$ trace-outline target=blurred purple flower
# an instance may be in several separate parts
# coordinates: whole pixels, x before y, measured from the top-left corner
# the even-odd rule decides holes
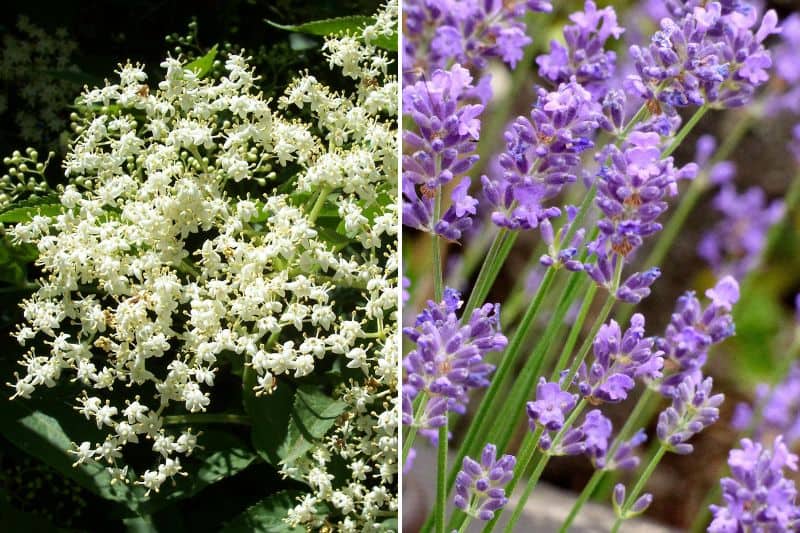
[[[797,531],[800,526],[800,508],[797,504],[797,491],[794,481],[786,478],[786,470],[796,471],[798,457],[790,452],[780,435],[775,438],[771,449],[765,447],[748,439],[741,439],[741,449],[730,450],[728,462],[732,477],[723,478],[720,482],[724,504],[709,506],[714,519],[707,530],[712,533],[725,533],[743,531],[760,531],[769,532]]]
[[[464,0],[460,1],[444,0],[403,0],[404,25],[403,62],[406,67],[406,82],[417,81],[419,71],[428,73],[457,62],[469,68],[483,69],[490,58],[500,58],[513,68],[521,58],[523,47],[531,43],[522,19],[527,11],[548,12],[553,9],[549,0]]]
[[[727,184],[723,186],[712,202],[714,208],[723,215],[723,219],[704,235],[698,246],[698,253],[711,267],[718,276],[728,274],[740,279],[758,265],[771,227],[783,217],[784,207],[782,200],[776,200],[768,204],[763,190],[755,185],[739,196],[732,185]]]

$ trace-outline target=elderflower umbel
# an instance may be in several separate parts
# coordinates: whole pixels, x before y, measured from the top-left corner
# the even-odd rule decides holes
[[[360,36],[345,35],[327,40],[324,49],[331,67],[353,82],[351,92],[335,92],[308,75],[299,76],[273,106],[258,90],[258,77],[243,55],[228,55],[220,78],[205,78],[172,57],[163,61],[164,80],[149,84],[143,67],[129,63],[119,67],[119,82],[86,91],[79,100],[78,134],[63,164],[70,183],[61,194],[62,213],[53,217],[38,216],[9,230],[16,240],[38,247],[41,287],[22,303],[24,320],[16,339],[28,348],[13,395],[25,398],[65,380],[77,380],[84,390],[75,409],[105,433],[104,441],[75,445],[77,463],[95,460],[106,462],[114,475],[156,491],[182,471],[181,459],[203,444],[198,432],[168,426],[165,415],[213,411],[214,386],[221,358],[241,360],[257,394],[270,394],[282,379],[312,374],[319,360],[342,357],[358,374],[335,388],[333,398],[346,404],[348,416],[305,455],[283,466],[283,473],[319,489],[289,512],[288,523],[313,528],[319,521],[317,506],[326,505],[340,530],[377,531],[378,517],[396,512],[397,434],[397,307],[399,298],[396,236],[399,212],[396,206],[398,84],[387,55],[372,43],[396,31],[397,5],[389,2]],[[154,466],[136,474],[124,464],[126,447],[136,442],[151,446]],[[345,229],[333,240],[321,222],[323,213],[338,213]],[[292,195],[273,188],[278,175],[294,175]],[[344,461],[353,471],[347,480],[327,474]],[[245,184],[255,195],[239,194]],[[122,404],[110,391],[127,396]]]

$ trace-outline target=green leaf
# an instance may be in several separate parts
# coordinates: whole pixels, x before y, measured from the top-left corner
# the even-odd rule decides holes
[[[346,409],[346,403],[335,400],[316,388],[308,386],[302,386],[297,389],[291,413],[286,439],[278,451],[283,463],[291,463],[302,456],[312,448],[314,442],[324,437],[328,430],[335,424],[336,420]]]
[[[245,370],[243,403],[246,411],[252,419],[251,440],[254,447],[261,457],[271,465],[278,467],[281,459],[278,450],[287,438],[291,407],[294,397],[294,390],[287,384],[280,381],[274,391],[268,395],[256,396],[252,389],[256,385],[255,374],[250,368]]]
[[[351,34],[358,35],[365,26],[373,24],[376,20],[370,16],[353,15],[319,20],[296,25],[284,25],[268,20],[265,21],[274,27],[288,31],[308,34],[320,36],[327,36],[347,32]],[[390,36],[379,35],[372,43],[376,46],[391,51],[398,51],[398,36],[396,31]]]
[[[57,196],[53,195],[49,195],[43,197],[30,199],[15,203],[0,211],[0,222],[5,223],[24,223],[32,220],[34,216],[39,215],[52,217],[62,213],[64,209]]]
[[[283,30],[322,36],[332,35],[344,32],[357,33],[365,26],[372,23],[374,19],[368,16],[348,16],[319,20],[296,25],[282,25],[266,19],[266,23]]]
[[[287,515],[289,510],[295,506],[298,497],[302,493],[295,491],[281,491],[260,501],[232,520],[222,529],[222,533],[248,533],[252,532],[269,533],[282,533],[303,532],[304,528],[290,528],[283,520]]]
[[[212,68],[218,52],[218,46],[214,45],[205,55],[192,61],[185,66],[186,69],[194,71],[200,79],[202,78],[210,72]]]
[[[39,459],[83,487],[109,500],[126,502],[133,507],[142,494],[135,494],[132,489],[119,483],[111,484],[111,478],[104,466],[94,462],[71,466],[76,458],[68,452],[72,447],[71,442],[84,439],[77,435],[80,431],[70,431],[70,437],[64,429],[69,423],[70,413],[63,413],[58,419],[32,409],[21,400],[5,401],[0,413],[0,420],[2,424],[4,436],[16,446],[28,454]]]
[[[238,473],[248,467],[258,457],[247,444],[237,437],[228,432],[205,429],[201,438],[202,450],[193,454],[192,458],[201,460],[198,465],[196,461],[187,460],[182,462],[185,472],[189,475],[176,479],[175,487],[171,489],[162,496],[151,497],[149,501],[139,507],[140,511],[152,513],[175,501],[188,498],[196,494],[206,487]]]

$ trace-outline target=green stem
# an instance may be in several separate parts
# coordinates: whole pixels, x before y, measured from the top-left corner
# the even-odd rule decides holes
[[[569,527],[577,516],[581,508],[588,500],[601,480],[605,471],[599,469],[594,471],[593,475],[584,487],[578,498],[572,507],[568,515],[559,530],[559,533],[567,533]]]
[[[441,257],[441,245],[439,236],[435,232],[432,236],[433,283],[434,285],[434,301],[441,302],[443,295],[443,277]],[[437,222],[440,218],[441,208],[441,200],[442,192],[440,186],[436,191],[436,195],[434,205],[433,220]]]
[[[503,404],[503,412],[506,414],[495,423],[487,439],[502,448],[507,448],[518,422],[525,417],[525,405],[531,391],[535,389],[537,379],[545,363],[545,358],[554,342],[581,284],[589,281],[588,276],[574,275],[569,278],[568,283],[563,292],[555,314],[548,324],[533,352],[528,358],[514,382],[510,392]]]
[[[403,453],[402,458],[403,462],[401,466],[405,465],[409,453],[413,445],[417,431],[417,425],[424,411],[427,404],[427,393],[423,390],[417,398],[418,400],[416,408],[414,411],[414,417],[410,426],[407,426],[407,430],[403,436]]]
[[[487,253],[465,307],[462,316],[462,321],[467,322],[472,312],[485,297],[494,281],[490,276],[490,272],[494,269],[494,262],[505,262],[505,256],[500,260],[499,255],[500,251],[503,247],[505,239],[508,238],[509,232],[506,228],[501,228],[497,233]]]
[[[520,498],[516,503],[514,512],[504,530],[505,533],[510,533],[514,531],[514,527],[521,516],[528,498],[536,486],[545,468],[552,456],[550,453],[544,453],[540,458],[528,480],[524,491]],[[561,429],[554,438],[550,446],[550,450],[554,450],[561,442],[568,431],[572,426],[579,415],[581,414],[588,404],[587,399],[582,399],[575,407]]]
[[[506,485],[505,491],[508,496],[512,495],[517,484],[528,469],[536,451],[544,430],[540,425],[533,433],[527,433],[518,455],[519,460],[514,470],[514,475],[511,481]],[[496,511],[492,520],[488,522],[483,531],[487,533],[493,530],[503,511],[502,507],[500,510]]]
[[[668,450],[666,445],[662,443],[655,455],[652,458],[644,471],[638,479],[633,489],[624,503],[616,520],[612,529],[612,533],[617,533],[622,523],[626,519],[626,515],[630,508],[636,500],[663,457]]]
[[[548,269],[530,305],[509,344],[473,419],[476,423],[471,424],[462,444],[448,479],[448,489],[452,489],[458,470],[458,466],[466,455],[474,452],[475,445],[488,429],[490,418],[489,413],[497,411],[497,396],[513,367],[519,355],[523,342],[540,307],[546,293],[553,280],[555,273],[554,269]]]
[[[314,204],[308,216],[309,221],[313,224],[317,219],[326,200],[332,189],[328,187],[324,187],[321,191]]]
[[[439,427],[438,444],[437,473],[437,494],[436,517],[436,529],[437,533],[445,533],[445,514],[447,495],[446,479],[447,473],[448,428],[446,424]]]
[[[569,356],[571,355],[591,306],[598,288],[596,284],[592,283],[584,298],[583,302],[575,322],[570,330],[566,343],[564,345],[557,362],[550,377],[550,381],[555,381],[558,377],[561,371],[566,367]]]
[[[695,112],[674,137],[671,143],[668,147],[662,154],[662,159],[663,159],[669,156],[678,148],[702,117],[707,113],[710,108],[709,104],[702,104]]]
[[[243,414],[221,413],[192,413],[183,415],[171,415],[163,417],[164,425],[181,425],[204,424],[233,424],[250,426],[252,422],[250,417]]]

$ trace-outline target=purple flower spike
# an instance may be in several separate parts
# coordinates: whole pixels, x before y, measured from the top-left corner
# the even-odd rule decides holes
[[[724,504],[709,506],[714,519],[707,530],[711,533],[723,533],[743,531],[797,531],[800,526],[800,507],[797,503],[797,491],[794,481],[786,478],[786,470],[796,471],[798,457],[790,452],[783,441],[783,437],[779,435],[775,439],[771,450],[748,439],[741,439],[741,449],[730,450],[728,462],[732,477],[722,478],[721,483]]]
[[[637,74],[629,76],[625,85],[628,91],[650,100],[657,97],[669,113],[674,113],[674,107],[697,106],[710,102],[727,107],[738,107],[750,102],[757,87],[765,83],[768,78],[766,71],[772,64],[770,54],[762,44],[766,37],[778,31],[776,13],[771,10],[766,13],[759,28],[754,31],[756,20],[754,9],[743,2],[735,4],[747,6],[746,14],[730,8],[733,2],[709,2],[705,5],[694,2],[670,2],[668,6],[673,17],[661,19],[661,30],[655,33],[648,47],[631,46],[630,53],[634,60]]]
[[[617,25],[616,13],[611,6],[598,10],[594,1],[587,0],[584,11],[571,14],[570,19],[574,24],[565,26],[563,31],[566,47],[553,39],[550,44],[551,53],[538,56],[536,61],[539,66],[539,75],[555,84],[565,83],[574,78],[591,92],[595,99],[600,102],[607,91],[607,81],[613,77],[616,63],[616,54],[612,51],[605,51],[604,46],[609,37],[618,38],[625,30]]]
[[[713,380],[709,377],[702,380],[693,376],[687,376],[683,382],[676,387],[675,393],[672,404],[660,413],[657,426],[657,434],[660,441],[668,445],[670,451],[677,454],[685,455],[693,452],[693,445],[686,443],[691,437],[717,421],[719,417],[719,407],[725,399],[723,394],[711,395]]]
[[[576,404],[577,395],[563,391],[557,382],[548,382],[543,378],[541,378],[536,390],[536,401],[527,403],[527,412],[531,429],[535,431],[537,424],[551,431],[559,431],[563,426],[566,416]]]
[[[663,364],[662,352],[653,349],[654,339],[645,337],[645,320],[643,315],[637,313],[632,317],[629,329],[623,335],[617,322],[613,320],[599,329],[593,344],[595,360],[587,370],[585,365],[581,368],[579,389],[582,395],[595,404],[602,402],[616,403],[626,399],[629,391],[635,386],[635,378],[658,379],[662,376],[661,371]]]
[[[559,230],[558,234],[554,235],[552,225],[549,219],[544,219],[540,224],[540,231],[544,242],[548,247],[548,253],[543,255],[540,259],[540,263],[545,266],[563,267],[573,272],[582,270],[583,264],[576,257],[585,236],[585,228],[576,229],[570,243],[565,243],[565,239],[579,210],[574,206],[566,206],[567,220]]]
[[[407,425],[413,424],[429,429],[446,424],[448,411],[463,412],[467,403],[469,389],[487,386],[494,367],[482,361],[486,353],[501,350],[507,345],[507,339],[499,331],[499,305],[487,304],[473,312],[467,324],[462,325],[456,312],[462,305],[459,292],[447,287],[442,303],[428,302],[427,308],[418,315],[414,327],[405,328],[404,332],[412,342],[416,343],[416,348],[405,356],[404,363],[407,379],[403,386],[403,423]],[[413,420],[412,405],[414,399],[424,390],[428,396],[427,407],[422,420]]]
[[[759,385],[756,389],[754,405],[738,404],[732,425],[740,431],[751,429],[754,438],[760,439],[766,435],[781,434],[789,447],[793,448],[800,440],[800,364],[795,363],[790,369],[783,381],[770,388],[767,384]],[[756,426],[751,428],[754,412],[760,413],[760,417]]]
[[[471,68],[483,69],[490,58],[500,58],[513,68],[522,57],[522,49],[532,41],[525,33],[525,25],[522,19],[527,11],[548,12],[552,10],[551,2],[543,0],[513,0],[509,1],[491,0],[460,2],[456,4],[443,0],[405,0],[403,4],[404,26],[403,62],[410,70],[406,77],[407,82],[416,81],[412,72],[419,70],[430,72],[438,68],[444,68],[449,64],[458,63]]]
[[[503,487],[512,479],[516,458],[511,455],[504,455],[498,460],[496,454],[496,447],[492,444],[487,444],[482,451],[480,463],[467,456],[463,458],[462,468],[458,473],[456,479],[456,494],[454,500],[455,506],[473,516],[485,521],[490,521],[494,516],[494,512],[506,505],[507,501]]]
[[[598,459],[595,463],[597,467],[606,471],[610,471],[618,469],[625,470],[633,470],[639,465],[640,459],[635,453],[635,449],[647,441],[647,434],[641,429],[630,439],[620,444],[610,461],[604,457]]]
[[[529,118],[519,116],[505,132],[506,150],[498,157],[502,173],[498,176],[482,176],[483,194],[495,210],[491,218],[496,225],[512,229],[528,229],[535,228],[546,219],[558,216],[560,212],[559,208],[545,206],[545,202],[559,194],[565,184],[575,182],[581,162],[580,153],[593,146],[592,138],[599,125],[601,115],[599,105],[592,101],[591,95],[574,80],[559,86],[558,90],[550,92],[540,89],[537,99]]]
[[[661,136],[656,133],[635,131],[631,134],[621,149],[611,145],[603,151],[610,164],[601,166],[597,179],[597,204],[605,217],[598,222],[601,233],[595,249],[606,248],[606,253],[614,253],[623,257],[627,256],[640,246],[644,238],[661,230],[661,225],[655,221],[667,208],[667,204],[663,199],[667,194],[674,195],[677,191],[678,177],[693,176],[696,171],[696,165],[692,163],[681,169],[674,168],[672,157],[661,158]]]
[[[713,229],[706,233],[698,246],[698,253],[711,267],[717,275],[730,274],[741,280],[745,275],[758,265],[763,251],[770,228],[783,217],[784,206],[782,201],[776,200],[768,204],[763,189],[754,186],[739,196],[732,184],[724,185],[713,201],[713,207],[722,214],[722,220],[715,225]]]
[[[453,192],[452,205],[446,212],[442,220],[432,221],[433,205],[437,189],[468,171],[479,158],[474,153],[474,141],[478,139],[481,123],[479,118],[484,108],[479,104],[469,103],[474,97],[473,92],[472,77],[467,70],[455,64],[449,71],[439,70],[433,73],[430,80],[423,80],[406,86],[403,90],[404,114],[412,119],[416,127],[414,131],[405,129],[403,137],[404,146],[411,152],[403,155],[402,161],[403,171],[402,180],[404,201],[403,224],[435,233],[452,240],[460,238],[462,232],[471,226],[471,217],[475,214],[477,201],[467,194],[469,180],[462,181]]]
[[[738,284],[734,278],[727,276],[719,281],[713,289],[709,289],[706,294],[712,301],[704,309],[693,291],[689,291],[679,298],[670,322],[666,329],[664,336],[656,340],[656,346],[677,368],[676,372],[663,380],[660,384],[661,393],[669,397],[673,397],[674,389],[687,375],[697,375],[707,359],[707,353],[711,346],[720,343],[735,333],[735,328],[731,312],[732,306],[738,301],[739,293]]]

